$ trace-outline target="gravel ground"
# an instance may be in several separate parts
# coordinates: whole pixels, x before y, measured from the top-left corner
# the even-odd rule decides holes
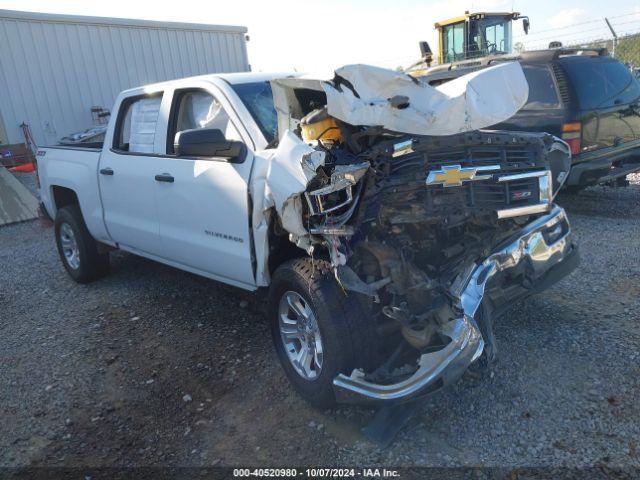
[[[112,253],[112,275],[86,287],[72,283],[57,258],[51,225],[41,220],[0,227],[0,386],[0,465],[118,466],[167,465],[339,465],[450,466],[583,466],[640,467],[640,338],[637,313],[640,306],[640,177],[628,188],[591,188],[578,195],[561,197],[559,203],[568,209],[583,261],[579,269],[547,293],[520,303],[495,327],[500,361],[481,376],[466,375],[455,387],[427,401],[390,447],[383,450],[363,439],[359,430],[373,415],[372,410],[350,406],[324,412],[310,408],[289,387],[275,356],[258,297],[123,252]],[[33,182],[30,176],[20,176],[25,183]]]

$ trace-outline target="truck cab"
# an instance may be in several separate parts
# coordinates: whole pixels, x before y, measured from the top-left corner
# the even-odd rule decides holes
[[[513,21],[522,19],[524,31],[528,34],[529,24],[528,17],[522,15],[518,12],[479,12],[471,13],[466,11],[464,15],[451,18],[434,24],[439,38],[438,64],[448,63],[491,55],[512,53],[513,44],[512,27]]]
[[[256,289],[250,248],[248,183],[250,179],[254,152],[264,149],[275,136],[274,114],[263,115],[261,109],[273,109],[269,76],[235,74],[226,76],[208,76],[147,86],[124,91],[118,96],[102,149],[71,148],[62,146],[40,149],[40,175],[52,189],[43,188],[41,194],[46,210],[53,216],[69,190],[76,196],[87,226],[96,241],[247,289]],[[246,146],[234,157],[203,158],[193,151],[178,151],[174,142],[177,132],[205,128],[219,129],[222,143],[236,142]],[[240,97],[250,100],[246,104]]]

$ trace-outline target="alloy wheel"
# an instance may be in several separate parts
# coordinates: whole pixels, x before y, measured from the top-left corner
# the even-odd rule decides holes
[[[77,270],[80,266],[80,254],[76,238],[72,227],[67,223],[62,223],[60,227],[60,241],[64,257],[67,263],[72,269]]]
[[[307,380],[315,380],[320,374],[323,362],[323,345],[316,317],[310,304],[299,294],[293,291],[287,291],[282,296],[279,303],[278,322],[281,339],[289,361],[299,375]]]

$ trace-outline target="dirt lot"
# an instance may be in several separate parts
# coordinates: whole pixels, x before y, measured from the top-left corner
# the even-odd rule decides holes
[[[582,466],[587,465],[640,466],[640,338],[638,313],[640,306],[640,181],[627,188],[594,188],[559,201],[567,208],[582,252],[582,267],[551,291],[516,306],[496,327],[500,361],[481,377],[467,375],[453,388],[424,403],[418,414],[390,448],[382,450],[362,438],[360,431],[374,412],[353,406],[325,412],[310,409],[290,388],[278,364],[262,312],[262,303],[252,295],[118,251],[112,255],[112,275],[87,287],[72,283],[58,260],[50,225],[39,220],[0,228],[0,419],[0,466],[51,465],[68,466],[193,465],[398,465]]]

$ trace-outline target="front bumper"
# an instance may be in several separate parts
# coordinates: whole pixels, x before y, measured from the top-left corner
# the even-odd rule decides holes
[[[570,227],[564,210],[556,205],[550,212],[527,225],[515,236],[506,241],[483,261],[472,265],[459,275],[451,287],[450,292],[456,305],[463,313],[461,317],[453,320],[442,326],[440,332],[452,340],[439,351],[424,354],[419,358],[417,370],[408,378],[394,384],[378,384],[367,381],[364,372],[358,368],[349,376],[340,373],[333,381],[336,398],[341,403],[387,403],[407,400],[432,392],[457,380],[476,359],[482,354],[485,344],[478,322],[485,292],[504,272],[515,273],[521,284],[509,289],[509,302],[513,301],[546,288],[573,270],[577,264],[577,248],[572,241]]]

